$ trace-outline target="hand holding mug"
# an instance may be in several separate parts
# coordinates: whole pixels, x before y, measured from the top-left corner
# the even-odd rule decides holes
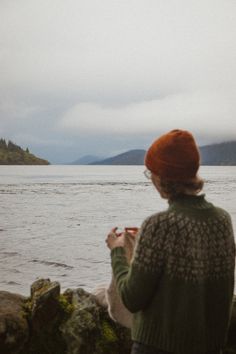
[[[108,247],[111,251],[113,248],[120,247],[124,247],[124,232],[120,233],[118,233],[116,232],[118,228],[116,227],[114,228],[112,228],[112,229],[107,236],[106,241]]]

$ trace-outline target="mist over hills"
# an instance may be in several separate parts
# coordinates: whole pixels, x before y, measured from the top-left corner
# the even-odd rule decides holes
[[[199,147],[201,155],[201,165],[236,165],[236,141],[231,141],[229,142],[223,142],[223,143],[207,145]],[[83,164],[96,165],[143,165],[144,158],[146,151],[142,149],[137,149],[133,150],[130,150],[121,154],[109,158],[98,160],[100,158],[96,158],[96,160]],[[81,158],[80,161],[84,161]]]

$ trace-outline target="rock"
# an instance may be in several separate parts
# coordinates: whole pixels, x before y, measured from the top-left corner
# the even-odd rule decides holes
[[[50,279],[39,279],[37,280],[32,284],[30,289],[31,293],[31,298],[33,298],[34,294],[35,296],[35,293],[43,289],[44,288],[48,287],[51,283]]]
[[[51,282],[50,279],[39,279],[31,285],[31,296],[28,300],[27,305],[27,316],[31,331],[31,336],[26,350],[21,354],[65,354],[66,350],[65,343],[61,335],[60,326],[62,322],[67,316],[66,307],[64,303],[64,300],[60,294],[60,284],[57,282]]]
[[[0,291],[0,353],[8,354],[13,354],[18,353],[21,351],[28,339],[29,334],[29,330],[26,318],[25,319],[23,307],[25,299],[22,295],[14,294],[4,291]]]
[[[0,353],[9,354],[74,354],[129,354],[131,345],[130,336],[130,331],[122,327],[111,320],[106,309],[105,309],[98,304],[95,296],[80,288],[74,290],[68,289],[60,296],[60,285],[56,282],[52,282],[48,279],[40,279],[33,283],[31,287],[31,297],[26,299],[17,295],[5,293],[9,295],[3,299],[11,299],[9,306],[9,311],[14,311],[12,323],[15,325],[7,325],[6,317],[7,310],[6,301],[0,301],[6,312],[3,315],[3,319],[0,323],[1,342]],[[14,341],[9,339],[15,333]],[[20,323],[15,327],[16,319]],[[24,312],[22,312],[22,306],[24,303]],[[30,331],[30,337],[27,336]],[[23,325],[19,321],[23,321]]]
[[[64,297],[68,303],[72,304],[73,300],[73,290],[71,289],[66,289],[66,290],[63,294]]]
[[[94,299],[93,295],[91,295],[82,289],[78,289],[71,292],[71,301],[75,308],[72,314],[68,320],[61,328],[64,337],[67,344],[67,354],[87,353],[89,349],[85,347],[90,347],[91,342],[87,346],[86,340],[87,338],[87,342],[90,334],[94,334],[99,317],[99,313],[98,306]],[[83,347],[85,351],[83,353]]]
[[[79,289],[73,290],[71,296],[74,309],[70,317],[61,327],[62,333],[67,345],[67,354],[90,354],[94,353],[99,354],[129,354],[131,345],[130,336],[130,331],[116,324],[110,319],[106,310],[97,303],[94,295],[87,292],[80,288]]]
[[[33,283],[31,287],[31,319],[32,325],[34,330],[41,330],[45,323],[52,322],[57,315],[60,306],[59,305],[58,301],[60,294],[60,284],[57,282],[52,282],[48,279],[44,280],[45,279],[40,279]]]

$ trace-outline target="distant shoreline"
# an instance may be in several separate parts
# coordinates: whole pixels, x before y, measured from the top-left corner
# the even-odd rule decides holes
[[[236,166],[236,141],[231,141],[218,144],[207,145],[205,146],[199,147],[201,158],[201,165],[216,166]],[[108,158],[102,159],[93,155],[94,161],[91,162],[92,156],[85,156],[71,163],[71,165],[134,165],[143,165],[144,157],[145,159],[146,150],[140,149],[136,149],[134,150],[130,150],[125,152]]]

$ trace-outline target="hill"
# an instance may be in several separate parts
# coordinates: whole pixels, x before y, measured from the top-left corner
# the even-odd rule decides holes
[[[218,144],[208,145],[200,147],[201,155],[201,164],[204,165],[236,165],[236,141],[232,141],[228,142],[220,143]]]
[[[29,149],[24,150],[19,146],[10,141],[7,143],[4,139],[0,139],[0,165],[48,165],[49,163],[48,161],[37,157],[29,152]]]
[[[200,147],[201,159],[201,165],[236,165],[236,140],[231,142],[224,142],[224,143],[208,145]],[[115,156],[110,158],[105,159],[101,161],[96,161],[89,164],[96,165],[143,165],[144,158],[145,154],[145,150],[131,150],[124,153]]]
[[[94,162],[97,162],[103,159],[98,157],[99,156],[90,155],[86,155],[76,160],[71,163],[68,164],[73,165],[87,165]]]
[[[131,150],[121,154],[115,156],[110,158],[104,159],[104,160],[91,163],[89,164],[92,165],[143,165],[144,158],[145,154],[145,150],[141,150],[137,149],[138,150]]]

